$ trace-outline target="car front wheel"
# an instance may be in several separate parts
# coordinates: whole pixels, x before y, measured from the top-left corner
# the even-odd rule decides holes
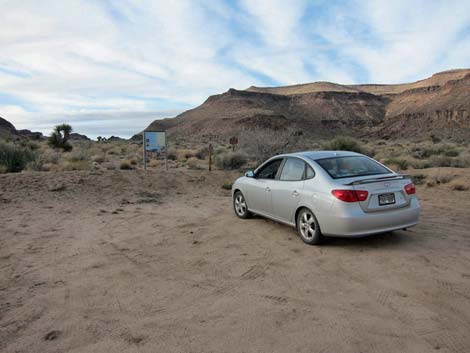
[[[320,244],[323,239],[318,222],[316,218],[312,212],[308,208],[304,208],[300,210],[297,216],[297,230],[302,240],[306,243],[310,245],[315,245]]]
[[[250,216],[250,212],[248,210],[247,204],[244,196],[240,191],[236,191],[233,198],[233,203],[235,214],[240,218],[245,219],[249,217]]]

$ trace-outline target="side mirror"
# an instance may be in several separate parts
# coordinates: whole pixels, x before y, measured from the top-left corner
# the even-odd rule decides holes
[[[246,172],[245,175],[246,177],[253,178],[255,177],[254,172],[251,170],[250,170]]]

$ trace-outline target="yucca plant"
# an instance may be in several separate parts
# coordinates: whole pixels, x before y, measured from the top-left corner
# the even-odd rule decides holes
[[[68,141],[73,128],[68,124],[62,124],[56,126],[51,134],[48,139],[48,145],[53,148],[57,149],[61,149],[65,151],[71,151],[72,147]]]

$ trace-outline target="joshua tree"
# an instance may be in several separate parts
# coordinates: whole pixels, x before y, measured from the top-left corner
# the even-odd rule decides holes
[[[97,137],[97,142],[101,142],[103,138],[100,136]]]
[[[68,140],[72,131],[72,127],[67,124],[62,124],[56,126],[48,139],[48,143],[50,147],[63,150],[68,151],[72,150],[72,146],[69,144]]]

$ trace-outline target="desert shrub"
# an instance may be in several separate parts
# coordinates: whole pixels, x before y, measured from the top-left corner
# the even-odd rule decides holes
[[[45,171],[43,166],[45,164],[43,159],[39,156],[38,155],[35,159],[27,163],[25,169],[31,171]]]
[[[222,185],[222,189],[229,190],[233,189],[232,188],[232,183],[228,181],[225,181]]]
[[[187,160],[187,165],[189,169],[199,169],[198,159],[196,157],[192,157]]]
[[[465,191],[469,190],[469,186],[468,186],[460,183],[456,183],[452,185],[452,189],[458,191]]]
[[[117,147],[114,147],[112,148],[108,150],[107,149],[107,154],[112,155],[120,155],[122,152],[121,148]]]
[[[3,165],[0,165],[0,174],[3,174],[8,172],[7,167]]]
[[[455,149],[448,149],[444,151],[444,155],[448,157],[455,157],[459,156],[459,151]]]
[[[124,160],[120,162],[119,168],[122,170],[129,170],[133,169],[133,167],[130,161],[128,160]]]
[[[20,142],[20,146],[26,148],[27,148],[34,151],[34,150],[38,150],[40,147],[40,145],[36,142],[28,140],[23,140]]]
[[[216,166],[222,169],[227,170],[232,170],[237,169],[241,167],[246,164],[247,160],[247,159],[246,155],[240,152],[225,152],[227,153],[220,154],[215,157],[215,162]]]
[[[208,146],[206,146],[199,148],[195,153],[195,157],[201,160],[204,160],[209,154],[209,150]]]
[[[429,163],[431,167],[451,167],[452,165],[452,158],[450,157],[439,155],[435,155],[430,158]]]
[[[176,149],[168,149],[167,154],[167,159],[172,160],[177,160],[177,153]]]
[[[454,176],[450,174],[446,173],[436,173],[431,176],[431,182],[432,182],[437,185],[441,184],[445,184],[448,183],[454,179]]]
[[[222,146],[217,147],[214,151],[214,155],[218,155],[224,153],[228,151],[226,147]]]
[[[105,156],[103,155],[95,155],[91,157],[91,159],[92,161],[100,164],[104,162],[105,160]]]
[[[107,170],[114,170],[116,169],[116,165],[112,162],[105,162],[102,164],[102,168],[103,167]]]
[[[85,161],[81,160],[82,161],[66,161],[68,162],[64,163],[63,170],[68,171],[88,170],[91,169],[91,164],[89,161]]]
[[[87,149],[83,148],[76,148],[69,154],[68,159],[68,160],[73,162],[80,161],[85,161],[90,159]]]
[[[128,160],[131,165],[136,166],[138,163],[137,159],[133,158],[132,158]]]
[[[153,159],[149,161],[148,166],[151,167],[158,167],[159,163],[159,161],[155,159]],[[131,163],[132,165],[132,160]]]
[[[187,150],[183,152],[183,155],[185,159],[189,159],[195,157],[196,157],[196,152],[195,152],[191,150]]]
[[[413,158],[420,159],[425,159],[429,158],[433,156],[437,156],[442,155],[448,157],[455,157],[459,156],[460,152],[452,146],[446,145],[442,145],[434,147],[415,147],[411,150]]]
[[[57,149],[61,149],[65,151],[72,151],[72,146],[69,142],[70,133],[72,132],[72,127],[67,124],[62,124],[56,126],[51,134],[48,139],[48,143],[50,147]]]
[[[361,146],[360,142],[354,139],[347,137],[338,137],[324,144],[323,147],[326,150],[337,150],[350,151],[359,153],[366,154],[366,153],[365,149]]]
[[[395,158],[389,158],[391,159],[386,159],[383,164],[396,166],[399,170],[407,170],[409,165],[407,160],[403,159]]]
[[[264,161],[271,156],[291,151],[295,149],[295,145],[300,143],[300,139],[299,136],[295,136],[295,130],[291,128],[279,130],[265,129],[257,128],[259,129],[245,129],[241,131],[239,141],[240,149],[246,152],[248,156],[258,162]],[[219,153],[226,155],[227,150],[225,147],[225,151]],[[218,148],[215,155],[219,154]],[[219,158],[219,160],[223,160],[225,158]]]
[[[424,183],[426,179],[426,175],[422,174],[417,174],[412,176],[413,183],[416,185],[420,185],[424,184]]]
[[[0,142],[0,166],[3,166],[6,172],[19,172],[26,168],[27,164],[33,161],[37,158],[37,153],[27,148],[11,144]]]
[[[429,136],[431,137],[430,138],[433,144],[437,144],[437,143],[441,142],[441,139],[433,134]]]

